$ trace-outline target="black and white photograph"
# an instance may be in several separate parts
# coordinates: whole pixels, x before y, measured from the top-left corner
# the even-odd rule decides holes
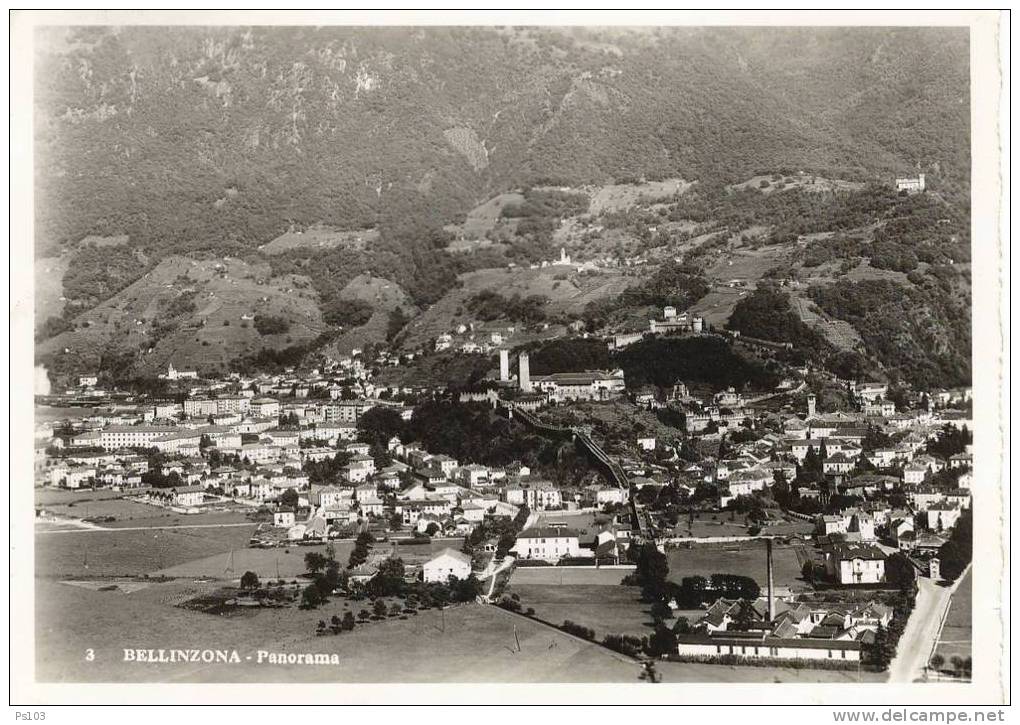
[[[521,685],[539,684],[633,686],[671,703],[712,684],[765,701],[792,685],[811,685],[824,701],[861,706],[910,692],[917,703],[1008,703],[1008,437],[1002,275],[1000,96],[998,12],[846,16],[749,22],[737,11],[704,23],[681,14],[503,18],[376,13],[359,22],[294,12],[291,22],[253,13],[37,13],[21,19],[26,83],[12,107],[29,111],[20,178],[25,205],[12,204],[12,331],[24,330],[22,380],[12,373],[12,599],[23,603],[26,681],[54,694],[71,685],[379,685]]]

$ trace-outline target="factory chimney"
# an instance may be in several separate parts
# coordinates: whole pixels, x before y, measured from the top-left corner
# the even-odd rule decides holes
[[[520,390],[525,393],[532,393],[532,386],[530,378],[530,366],[528,353],[522,352],[519,356],[519,370],[518,377]]]
[[[774,590],[773,577],[773,540],[769,537],[766,541],[767,561],[767,596],[768,622],[771,623],[775,618]]]

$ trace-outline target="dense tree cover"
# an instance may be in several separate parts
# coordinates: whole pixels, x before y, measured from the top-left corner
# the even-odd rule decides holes
[[[650,602],[659,602],[668,594],[669,584],[667,580],[669,568],[666,556],[659,550],[654,542],[646,542],[637,547],[636,552],[628,549],[628,555],[634,562],[636,566],[635,571],[624,578],[623,583],[627,585],[640,587],[643,600]]]
[[[750,337],[778,342],[790,343],[807,351],[812,355],[818,355],[828,347],[821,335],[805,324],[791,307],[789,295],[776,286],[762,282],[756,290],[738,301],[727,324],[728,328]]]
[[[517,294],[507,297],[497,292],[489,290],[484,290],[468,298],[466,302],[467,309],[476,317],[482,320],[487,321],[502,319],[533,324],[540,323],[546,319],[546,312],[545,308],[549,301],[547,297],[540,295],[529,295],[523,297]]]
[[[358,420],[359,439],[371,445],[377,445],[386,446],[389,440],[395,436],[402,437],[406,435],[407,424],[402,418],[399,412],[393,408],[384,406],[376,406],[364,412]]]
[[[778,374],[761,363],[743,358],[723,338],[710,336],[683,338],[663,337],[647,338],[631,345],[613,355],[613,362],[624,369],[628,387],[638,387],[649,384],[669,388],[677,382],[707,383],[718,389],[729,387],[761,389],[773,388],[779,379]]]
[[[407,430],[409,441],[421,441],[428,450],[441,450],[463,462],[476,462],[493,465],[504,465],[518,461],[534,467],[548,467],[556,464],[561,443],[553,442],[516,426],[513,422],[495,413],[491,407],[483,403],[462,403],[440,400],[425,402],[416,407]]]
[[[946,459],[954,455],[965,452],[967,446],[973,443],[973,435],[966,426],[958,429],[954,426],[946,425],[933,440],[929,440],[926,446],[926,451]]]
[[[588,369],[595,370],[611,368],[611,360],[605,341],[592,338],[572,337],[574,338],[558,338],[529,349],[529,360],[530,370],[533,375],[546,375],[559,372],[568,372]]]
[[[887,280],[867,280],[856,283],[842,280],[833,285],[812,287],[809,293],[818,306],[829,315],[850,322],[863,338],[867,353],[882,363],[893,377],[902,379],[918,388],[942,387],[969,384],[971,377],[971,330],[969,296],[963,296],[950,284],[943,286],[936,282],[931,290],[911,285],[903,285]]]
[[[260,335],[273,335],[284,334],[288,332],[290,328],[290,321],[284,317],[268,315],[256,315],[254,321],[254,327]]]
[[[795,241],[799,235],[816,232],[845,231],[869,225],[897,203],[897,197],[889,184],[873,183],[858,191],[811,192],[796,188],[765,194],[756,189],[731,190],[721,186],[708,184],[698,186],[681,197],[670,215],[676,218],[707,222],[734,230],[742,229],[757,225],[764,225],[772,229],[765,241],[772,243]]]
[[[372,305],[362,300],[341,298],[335,298],[322,306],[323,319],[330,325],[346,327],[356,327],[364,324],[372,317],[373,311]]]

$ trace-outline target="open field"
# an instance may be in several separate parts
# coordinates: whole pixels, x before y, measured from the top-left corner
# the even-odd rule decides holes
[[[36,576],[41,577],[129,576],[150,574],[159,569],[218,554],[221,563],[217,575],[222,575],[226,564],[226,553],[232,550],[242,550],[247,544],[256,525],[174,530],[163,529],[143,531],[84,531],[35,535]]]
[[[108,491],[86,492],[67,492],[75,495],[74,501],[69,497],[61,502],[59,497],[48,494],[63,492],[38,491],[36,497],[37,505],[59,517],[82,519],[101,517],[114,517],[115,521],[102,521],[98,526],[109,529],[141,527],[190,526],[244,523],[248,521],[246,514],[250,509],[238,504],[229,503],[207,505],[202,513],[192,514],[182,514],[156,506],[120,498],[125,493]]]
[[[964,576],[952,597],[947,616],[935,651],[944,657],[947,663],[946,668],[950,667],[949,662],[954,655],[964,658],[972,656],[972,571],[968,571]]]
[[[633,569],[621,569],[539,566],[528,567],[516,567],[511,580],[512,586],[525,585],[562,586],[618,586],[624,577],[633,572]]]
[[[254,572],[262,579],[275,579],[281,577],[289,580],[305,573],[304,556],[310,552],[324,553],[327,545],[317,545],[267,549],[238,548],[233,552],[232,575],[226,572],[229,557],[223,553],[193,559],[154,572],[152,574],[173,577],[219,577],[234,578],[249,570]],[[422,564],[437,552],[447,547],[459,550],[463,540],[434,540],[426,544],[401,544],[390,542],[378,542],[370,546],[369,560],[379,557],[396,556],[402,559],[406,565]],[[354,547],[354,541],[337,541],[333,543],[336,560],[345,565]]]
[[[731,522],[729,513],[720,513],[716,514],[699,512],[695,514],[691,523],[686,515],[681,516],[673,532],[673,536],[691,537],[748,536],[748,528],[743,521],[743,517],[737,515]]]
[[[447,230],[470,239],[483,236],[494,228],[500,220],[500,216],[504,207],[520,205],[524,200],[523,193],[511,192],[498,195],[479,205],[467,213],[464,223],[457,225],[447,225]]]
[[[325,250],[341,247],[360,250],[377,241],[380,236],[378,230],[374,229],[348,230],[336,230],[325,226],[315,225],[303,231],[289,231],[260,246],[259,250],[268,255],[278,254],[295,249]]]
[[[670,572],[669,579],[678,582],[684,577],[698,575],[709,577],[712,573],[734,574],[752,577],[764,591],[767,585],[766,558],[764,543],[738,548],[734,545],[671,549],[667,553]],[[773,551],[774,583],[777,587],[787,587],[797,590],[811,589],[801,578],[801,568],[795,547],[776,546]]]
[[[759,189],[764,193],[795,188],[810,192],[843,191],[858,190],[863,188],[864,184],[860,182],[854,182],[838,179],[829,179],[822,177],[803,174],[782,176],[778,175],[761,175],[753,177],[742,183],[730,185],[729,189],[740,190],[746,188]],[[761,187],[763,181],[767,182],[767,186]]]
[[[554,625],[561,625],[566,619],[594,630],[599,641],[607,634],[626,634],[642,637],[652,635],[653,625],[648,605],[639,601],[639,589],[635,587],[587,585],[565,585],[517,584],[516,575],[509,592],[518,594],[523,608],[535,608],[535,616]],[[677,613],[693,622],[703,616],[703,611]]]
[[[608,522],[611,517],[592,511],[544,511],[539,513],[535,526],[548,526],[554,524],[561,523],[579,532],[582,536],[596,534],[599,528],[598,522],[600,518]]]
[[[142,519],[167,519],[172,516],[180,518],[178,514],[174,514],[168,510],[146,504],[115,498],[98,499],[47,505],[46,510],[60,516],[74,518],[85,518],[113,516],[119,520]],[[169,523],[164,520],[162,524]]]
[[[786,266],[791,254],[791,245],[773,245],[754,249],[740,249],[731,251],[722,257],[714,264],[705,270],[705,274],[709,279],[725,283],[737,279],[749,282],[755,282],[773,268]]]
[[[38,488],[34,490],[35,506],[51,507],[70,504],[85,505],[85,502],[96,502],[113,499],[118,499],[124,496],[123,492],[107,489],[93,490],[68,490],[46,487],[48,488]]]
[[[607,212],[622,211],[639,204],[646,204],[669,199],[686,191],[693,183],[678,178],[635,184],[606,185],[597,188],[591,195],[589,210],[591,214],[595,215]]]
[[[690,314],[701,316],[711,325],[722,326],[727,322],[736,304],[748,291],[720,286],[715,286],[702,299],[689,308]]]
[[[318,610],[304,611],[295,608],[254,611],[237,616],[217,616],[176,608],[170,604],[198,593],[197,585],[156,585],[131,594],[94,591],[42,580],[37,583],[37,677],[42,681],[135,682],[479,682],[636,681],[640,667],[594,644],[586,644],[550,628],[500,610],[473,604],[357,626],[353,632],[321,637],[314,636],[315,622],[342,613],[346,602],[337,598]],[[165,663],[141,664],[123,661],[123,648],[190,648],[237,648],[240,664]],[[259,649],[289,653],[339,653],[341,665],[275,665],[256,663]],[[84,662],[85,649],[95,649],[95,662]],[[363,602],[351,603],[360,610]]]
[[[859,682],[880,683],[885,681],[887,674],[864,671],[841,671],[803,668],[740,666],[661,661],[655,665],[662,678],[662,682],[733,683],[855,683]]]

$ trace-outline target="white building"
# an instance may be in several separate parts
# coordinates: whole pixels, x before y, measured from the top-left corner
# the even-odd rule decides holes
[[[538,527],[524,530],[519,534],[511,552],[522,558],[555,561],[565,557],[580,557],[579,539],[577,532],[569,528],[549,527]]]
[[[471,573],[471,556],[447,547],[423,565],[423,581],[428,582],[446,582],[452,577],[465,580]]]
[[[677,652],[681,657],[718,658],[733,656],[756,660],[814,660],[860,662],[861,658],[861,642],[852,640],[836,640],[801,637],[789,638],[772,637],[763,632],[735,632],[723,631],[718,633],[682,635],[678,636]]]
[[[841,584],[872,584],[885,582],[885,562],[886,556],[883,551],[874,545],[862,544],[845,544],[836,546],[826,553],[826,572]]]

